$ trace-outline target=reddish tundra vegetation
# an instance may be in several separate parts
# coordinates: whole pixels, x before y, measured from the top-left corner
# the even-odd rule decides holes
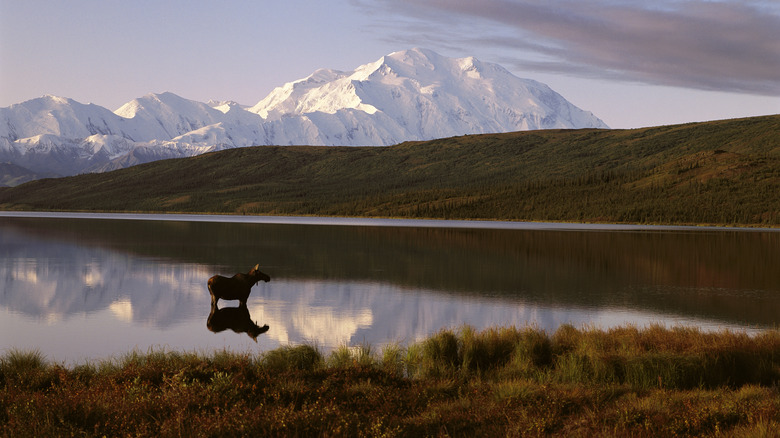
[[[120,359],[67,367],[47,362],[39,352],[8,351],[0,359],[0,422],[3,436],[404,436],[716,436],[777,436],[780,422],[780,331],[768,331],[754,336],[730,332],[706,333],[692,328],[651,326],[647,328],[623,327],[605,331],[564,326],[551,335],[532,328],[495,328],[477,332],[469,327],[440,332],[423,341],[405,347],[393,345],[378,351],[367,345],[339,348],[326,356],[310,345],[286,346],[256,355],[219,351],[209,355],[173,352],[131,353]]]

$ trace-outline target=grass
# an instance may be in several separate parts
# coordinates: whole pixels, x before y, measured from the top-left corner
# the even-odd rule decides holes
[[[0,208],[7,210],[60,210],[174,212],[281,215],[297,215],[603,222],[780,226],[780,209],[777,194],[780,189],[780,115],[628,130],[551,130],[465,136],[421,142],[410,142],[388,147],[285,147],[267,146],[232,149],[184,159],[164,160],[106,173],[34,181],[11,188],[0,188]]]
[[[604,331],[563,326],[552,334],[530,328],[501,327],[477,331],[469,327],[441,331],[422,341],[405,347],[395,344],[378,351],[368,345],[340,347],[326,357],[313,345],[286,346],[256,355],[218,351],[209,355],[174,352],[131,353],[117,360],[83,364],[70,368],[47,362],[40,352],[8,351],[0,360],[0,422],[3,436],[184,436],[480,436],[717,436],[776,436],[780,426],[780,331],[767,331],[755,336],[731,332],[710,333],[684,327],[620,327]]]

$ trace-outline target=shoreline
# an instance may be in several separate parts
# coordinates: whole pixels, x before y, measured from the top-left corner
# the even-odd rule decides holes
[[[227,214],[197,213],[117,213],[22,211],[0,211],[0,217],[68,219],[136,220],[155,221],[207,222],[226,223],[271,224],[311,225],[324,226],[402,227],[474,229],[493,229],[539,231],[735,231],[758,232],[780,232],[780,228],[770,228],[739,226],[619,224],[562,222],[539,222],[475,220],[419,219],[383,218],[353,217],[237,215]]]

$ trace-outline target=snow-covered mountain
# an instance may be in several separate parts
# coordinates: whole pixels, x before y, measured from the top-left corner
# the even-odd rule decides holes
[[[481,62],[474,58],[448,58],[426,49],[413,49],[394,53],[349,72],[321,69],[306,78],[278,87],[253,107],[245,107],[233,102],[195,102],[170,93],[150,94],[127,103],[115,111],[61,97],[45,96],[0,109],[0,163],[9,162],[40,174],[69,175],[86,172],[108,170],[165,158],[190,156],[221,149],[257,145],[390,145],[409,140],[424,140],[458,135],[552,128],[608,128],[605,124],[591,113],[578,108],[542,83],[516,77],[499,65]]]

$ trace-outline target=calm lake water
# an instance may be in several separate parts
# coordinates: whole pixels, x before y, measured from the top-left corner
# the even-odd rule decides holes
[[[780,231],[752,230],[430,221],[346,220],[307,218],[259,218],[199,216],[84,215],[41,215],[27,218],[0,211],[0,349],[38,349],[51,360],[72,364],[91,359],[116,357],[133,350],[162,349],[207,352],[217,349],[258,352],[289,344],[313,343],[325,352],[340,345],[368,343],[378,348],[390,342],[411,343],[444,328],[455,328],[467,324],[479,329],[495,325],[535,326],[551,332],[564,323],[605,328],[628,324],[693,325],[708,330],[730,329],[749,332],[780,327]],[[236,301],[221,301],[210,331],[207,325],[211,309],[206,282],[213,275],[246,272],[257,263],[273,280],[255,286],[243,314]],[[247,325],[249,319],[270,329],[253,340],[249,335],[215,327],[217,320]]]

